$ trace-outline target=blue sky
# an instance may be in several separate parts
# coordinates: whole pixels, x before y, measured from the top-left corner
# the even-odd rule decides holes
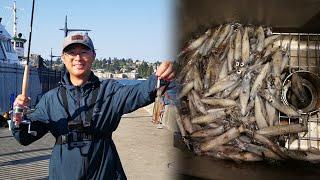
[[[53,48],[53,55],[60,55],[63,37],[63,31],[57,30],[64,27],[64,23],[65,15],[68,15],[68,28],[84,28],[93,30],[89,34],[94,42],[97,53],[97,58],[106,58],[111,57],[139,59],[152,62],[159,61],[166,59],[173,59],[174,55],[174,47],[171,41],[173,34],[174,21],[171,0],[159,0],[155,1],[149,0],[94,0],[90,1],[84,0],[36,0],[31,48],[31,52],[39,54],[46,59],[49,59],[50,49]],[[22,32],[24,38],[28,39],[30,26],[32,0],[17,0],[17,8],[24,8],[18,12],[18,32]],[[7,30],[12,34],[12,11],[4,7],[13,5],[13,0],[1,0],[0,5],[0,16],[3,17],[2,24],[6,26]],[[27,43],[25,44],[25,55],[27,51]]]

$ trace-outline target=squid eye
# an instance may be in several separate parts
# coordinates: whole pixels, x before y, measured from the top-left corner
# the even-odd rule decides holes
[[[237,70],[236,74],[237,72],[237,74],[241,74],[242,71],[241,70]]]
[[[269,103],[273,103],[275,101],[273,99],[269,99],[268,101]]]
[[[240,67],[243,67],[244,65],[244,63],[242,63],[241,62]]]
[[[236,62],[236,66],[239,66],[241,64],[238,62]]]

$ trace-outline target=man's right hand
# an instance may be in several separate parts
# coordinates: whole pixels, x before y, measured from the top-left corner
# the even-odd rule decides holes
[[[21,94],[17,96],[14,102],[13,109],[13,115],[12,119],[15,124],[15,125],[19,125],[23,119],[23,113],[21,113],[19,116],[18,113],[16,112],[17,110],[17,108],[23,109],[22,112],[24,112],[25,112],[27,107],[29,106],[30,102],[30,97],[27,97]]]

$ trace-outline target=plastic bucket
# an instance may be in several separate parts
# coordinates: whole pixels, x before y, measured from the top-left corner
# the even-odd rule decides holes
[[[11,130],[11,124],[12,120],[7,120],[9,130]]]

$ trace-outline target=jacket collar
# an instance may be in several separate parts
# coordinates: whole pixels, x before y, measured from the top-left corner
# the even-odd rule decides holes
[[[84,84],[78,87],[81,88],[83,92],[85,92],[90,89],[92,89],[99,86],[100,84],[99,78],[97,76],[96,77],[92,71],[91,72],[88,81]],[[76,89],[77,87],[78,86],[74,86],[71,81],[70,79],[70,75],[68,71],[67,70],[61,82],[61,85],[65,87],[66,89],[71,90],[71,91]]]

